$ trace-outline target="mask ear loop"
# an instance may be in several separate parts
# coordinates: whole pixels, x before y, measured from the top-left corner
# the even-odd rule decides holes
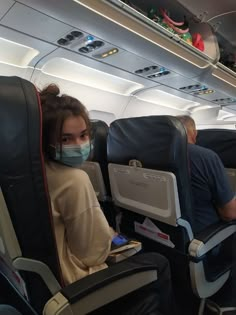
[[[90,136],[90,141],[89,139],[90,143],[90,152],[87,160],[90,160],[91,161],[93,157],[94,142],[95,140],[95,129],[92,125]]]
[[[94,139],[91,139],[90,142],[90,152],[87,160],[90,161],[92,160],[93,156],[94,141]]]

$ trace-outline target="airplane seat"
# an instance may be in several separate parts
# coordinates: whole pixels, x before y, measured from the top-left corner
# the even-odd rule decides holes
[[[0,128],[3,148],[0,155],[0,185],[9,213],[13,226],[8,227],[15,230],[16,238],[14,242],[9,250],[14,249],[10,256],[13,260],[14,265],[20,265],[15,269],[21,269],[34,268],[33,263],[30,267],[30,260],[40,261],[51,269],[54,275],[61,283],[62,280],[57,253],[54,233],[51,227],[52,222],[52,218],[49,211],[45,211],[49,208],[49,200],[45,192],[45,185],[46,181],[45,174],[42,170],[43,163],[40,143],[41,127],[41,119],[38,104],[37,94],[34,86],[30,83],[24,80],[18,78],[4,77],[0,77],[0,108],[2,120]],[[30,294],[30,299],[37,309],[41,309],[42,307],[51,296],[50,292],[38,276],[34,274],[30,275],[26,274],[24,278],[27,283],[27,287]],[[42,299],[37,298],[41,295]]]
[[[0,77],[0,114],[1,118],[0,131],[2,147],[0,157],[0,252],[7,260],[10,268],[0,269],[13,286],[12,270],[19,272],[22,283],[20,287],[26,294],[25,298],[29,300],[31,306],[37,314],[51,315],[82,314],[94,313],[103,306],[147,285],[158,279],[157,266],[149,263],[133,268],[128,260],[88,276],[68,286],[64,286],[61,274],[56,245],[46,179],[42,149],[42,119],[40,103],[38,94],[33,84],[19,77]],[[140,254],[140,259],[144,254]]]
[[[128,204],[130,210],[134,210],[139,218],[139,214],[144,215],[149,214],[151,218],[158,221],[160,232],[164,228],[169,236],[158,239],[173,248],[171,241],[174,233],[174,247],[179,251],[184,253],[187,252],[187,245],[192,237],[192,231],[191,227],[194,221],[193,213],[191,211],[191,203],[190,180],[188,174],[187,153],[187,144],[185,135],[185,131],[177,121],[173,120],[169,127],[166,122],[172,118],[159,116],[137,117],[136,118],[120,119],[112,123],[109,129],[108,142],[108,154],[109,172],[112,194],[115,203],[126,206]],[[134,213],[126,211],[122,214],[128,221],[130,214],[133,218]],[[177,224],[177,221],[182,223],[183,226]],[[161,194],[156,193],[161,190]]]
[[[17,309],[12,307],[13,306],[7,305],[0,305],[0,315],[23,315],[23,313],[20,313]]]
[[[0,314],[8,314],[4,312],[5,308],[3,305],[9,305],[17,309],[21,313],[25,315],[38,315],[29,303],[25,294],[25,289],[23,286],[23,281],[20,277],[19,273],[14,270],[9,262],[5,258],[4,260],[1,254],[0,263],[0,306]]]
[[[91,161],[98,162],[100,166],[102,173],[106,190],[107,195],[110,196],[110,187],[108,171],[107,166],[107,139],[109,128],[109,126],[104,121],[100,120],[93,120],[91,121],[92,129],[93,148],[92,152]]]
[[[227,261],[222,265],[215,267],[207,268],[207,262],[212,250],[236,231],[236,224],[221,222],[209,227],[198,235],[194,235],[194,214],[192,210],[191,191],[189,168],[187,152],[187,138],[185,129],[176,117],[166,116],[149,116],[121,119],[117,120],[110,125],[108,137],[108,163],[111,188],[114,203],[119,209],[122,218],[120,228],[122,232],[142,241],[144,250],[155,250],[166,256],[171,264],[173,279],[180,283],[191,284],[190,289],[196,296],[202,298],[199,315],[204,312],[205,299],[211,296],[221,288],[228,279],[232,266],[232,261]],[[217,257],[216,261],[221,258]]]
[[[196,144],[212,150],[218,154],[222,161],[228,175],[231,186],[234,192],[236,192],[236,162],[235,158],[236,154],[236,130],[220,129],[205,129],[203,130],[198,130],[197,140]]]
[[[100,120],[91,120],[92,136],[92,144],[93,146],[91,154],[88,161],[84,162],[80,168],[84,170],[89,176],[101,206],[108,221],[111,227],[115,228],[115,214],[113,208],[113,204],[111,199],[111,195],[109,177],[108,173],[107,152],[107,138],[109,127],[104,121]]]

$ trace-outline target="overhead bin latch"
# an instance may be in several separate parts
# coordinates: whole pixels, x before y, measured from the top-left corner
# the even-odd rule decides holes
[[[217,32],[222,23],[221,21],[216,22],[218,23],[212,24],[213,31],[216,32]]]
[[[208,18],[207,20],[208,15],[208,11],[204,11],[202,12],[198,15],[194,17],[194,19],[195,21],[200,23],[207,22]]]

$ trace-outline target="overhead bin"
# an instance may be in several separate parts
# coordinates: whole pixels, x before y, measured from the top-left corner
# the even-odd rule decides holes
[[[235,90],[236,84],[235,74],[236,70],[236,28],[234,27],[236,18],[236,4],[235,0],[227,0],[215,2],[215,0],[197,0],[199,1],[191,0],[178,0],[185,8],[192,12],[192,13],[196,18],[209,24],[215,31],[216,37],[219,43],[220,51],[220,56],[219,61],[213,69],[211,77],[206,77],[209,83],[216,87],[219,87],[223,90],[227,90],[227,94],[228,94],[234,97],[236,96]]]
[[[30,38],[24,34],[20,34],[16,31],[2,26],[0,26],[0,43],[1,47],[0,56],[0,75],[15,76],[19,76],[26,79],[30,79],[33,71],[33,67],[43,56],[48,54],[56,48],[54,46],[36,39]]]
[[[222,99],[227,98],[227,94],[232,97],[236,97],[236,93],[234,87],[236,84],[236,74],[231,72],[219,63],[220,53],[216,35],[213,31],[213,26],[206,22],[196,23],[192,20],[198,16],[190,12],[191,8],[189,5],[187,10],[177,1],[159,1],[158,4],[163,3],[163,5],[172,5],[177,11],[178,18],[182,9],[182,17],[185,15],[192,18],[190,26],[193,32],[199,32],[204,40],[205,48],[204,52],[188,44],[177,36],[162,27],[146,16],[143,12],[147,12],[147,6],[157,6],[156,1],[141,1],[137,0],[129,1],[112,0],[108,1],[76,0],[75,1],[103,16],[116,25],[116,31],[119,30],[122,37],[123,45],[127,50],[145,58],[146,59],[166,68],[171,72],[178,74],[198,82],[206,84],[212,90],[225,93],[226,97],[222,97]],[[165,84],[165,80],[170,83],[168,76],[161,78],[159,82]],[[123,2],[135,3],[135,6],[131,6]],[[172,79],[173,82],[178,82],[179,78]],[[113,34],[114,25],[109,31]],[[114,59],[112,64],[116,65]],[[138,75],[145,75],[145,72]],[[141,6],[137,11],[138,5]]]
[[[227,94],[232,97],[230,98],[229,98],[223,101],[218,100],[218,104],[225,105],[229,105],[232,103],[236,103],[236,76],[235,72],[234,72],[220,63],[217,63],[210,74],[206,78],[206,79],[209,84],[210,85],[216,89],[221,90],[219,89],[227,91]],[[216,98],[216,102],[217,104],[217,100]]]
[[[129,51],[137,54],[151,61],[167,68],[173,71],[183,75],[189,78],[197,77],[206,72],[210,66],[217,58],[217,46],[214,51],[214,54],[210,55],[211,54],[202,53],[195,48],[188,45],[178,37],[169,32],[139,12],[129,6],[118,0],[102,1],[82,0],[77,2],[98,13],[116,24],[116,29],[120,31],[120,36],[122,36],[122,40],[123,46]],[[110,31],[113,31],[114,27],[111,26]],[[212,44],[215,45],[216,41]],[[124,32],[124,28],[127,30]]]
[[[226,0],[222,1],[208,0],[178,0],[178,2],[184,6],[188,10],[199,20],[209,23],[215,30],[217,38],[219,34],[224,39],[233,46],[235,52],[236,44],[236,30],[233,26],[235,25],[236,11],[236,4],[235,0]]]

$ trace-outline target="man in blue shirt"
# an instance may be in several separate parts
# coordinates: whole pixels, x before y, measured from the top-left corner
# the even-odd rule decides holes
[[[176,116],[184,125],[187,133],[188,147],[189,163],[192,191],[193,207],[195,214],[195,225],[192,230],[196,233],[201,232],[206,227],[220,220],[230,221],[236,219],[236,200],[230,186],[228,178],[223,165],[218,155],[211,150],[196,145],[197,132],[194,120],[189,116]],[[230,305],[235,307],[236,277],[236,270],[233,268],[229,279],[222,289],[219,294],[223,299],[226,306]],[[234,250],[234,243],[229,243],[226,248],[226,252]],[[212,252],[213,258],[216,253]]]
[[[195,213],[195,220],[194,233],[199,232],[209,225],[215,223],[221,219],[228,221],[236,219],[236,202],[233,191],[231,189],[228,178],[223,165],[217,154],[211,150],[199,146],[195,144],[196,142],[197,132],[194,120],[189,116],[176,116],[182,122],[186,129],[188,142],[189,165],[190,169],[193,202],[193,206]]]

